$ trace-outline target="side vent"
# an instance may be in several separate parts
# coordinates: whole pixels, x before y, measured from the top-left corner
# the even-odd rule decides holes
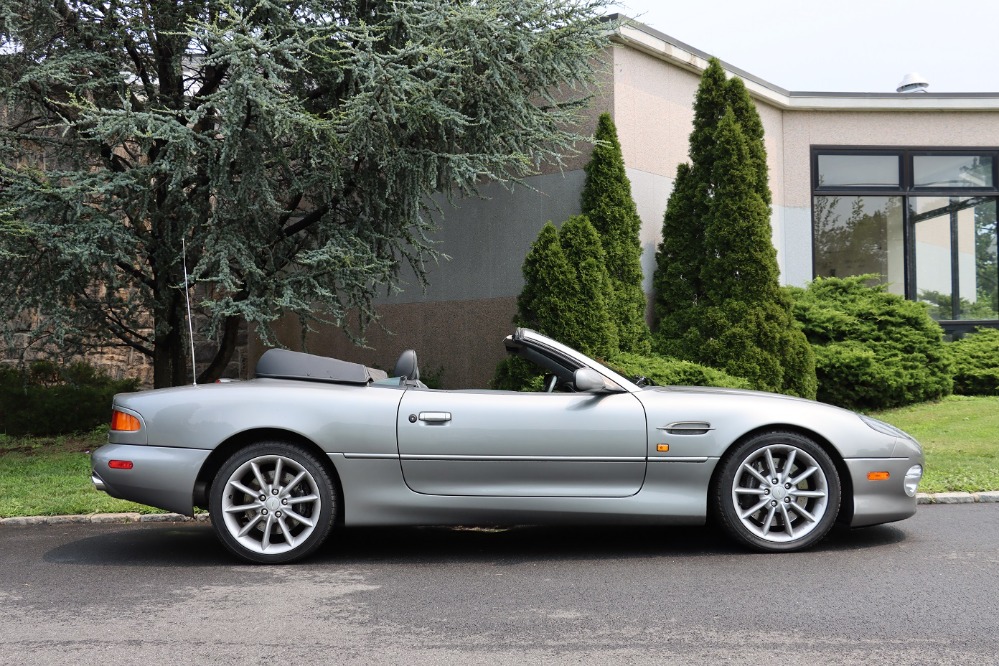
[[[671,423],[667,425],[656,428],[668,434],[675,435],[702,435],[706,434],[713,429],[710,423],[704,422],[693,422],[679,422]]]

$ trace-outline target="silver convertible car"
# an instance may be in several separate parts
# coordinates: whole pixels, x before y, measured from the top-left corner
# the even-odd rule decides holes
[[[716,388],[645,386],[535,331],[520,328],[505,340],[506,350],[538,365],[546,375],[543,391],[432,390],[420,382],[415,352],[404,352],[391,375],[354,363],[283,350],[268,350],[259,361],[254,380],[116,395],[108,444],[92,453],[93,484],[113,496],[189,515],[198,507],[207,509],[220,541],[240,558],[261,563],[289,562],[311,554],[341,525],[474,525],[576,523],[701,524],[711,518],[736,541],[760,551],[791,551],[809,547],[827,535],[833,525],[868,526],[913,516],[924,462],[921,448],[909,435],[886,423],[821,403],[774,394]]]

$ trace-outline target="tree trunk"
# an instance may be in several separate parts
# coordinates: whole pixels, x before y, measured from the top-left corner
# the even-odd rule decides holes
[[[230,361],[237,345],[241,317],[235,316],[230,316],[225,319],[220,345],[208,367],[202,371],[197,380],[198,383],[211,383],[219,379]]]

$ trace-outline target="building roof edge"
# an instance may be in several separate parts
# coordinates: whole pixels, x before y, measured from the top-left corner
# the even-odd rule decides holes
[[[719,59],[726,72],[743,79],[750,94],[758,100],[783,110],[819,111],[999,111],[999,92],[954,93],[840,92],[803,92],[789,91]],[[615,14],[607,18],[618,23],[611,37],[613,42],[648,54],[699,75],[705,70],[712,56],[629,17]]]

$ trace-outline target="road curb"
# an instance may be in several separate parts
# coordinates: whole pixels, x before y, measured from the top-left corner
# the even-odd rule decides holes
[[[127,523],[186,522],[194,522],[205,523],[209,521],[209,514],[201,513],[191,517],[175,513],[155,513],[151,514],[129,513],[106,513],[102,514],[17,517],[0,518],[0,526],[53,525],[81,523],[100,524]],[[942,505],[983,503],[999,503],[999,491],[989,491],[972,493],[962,492],[932,493],[917,493],[917,503],[921,505],[933,504]]]
[[[151,514],[129,513],[106,513],[102,514],[42,516],[24,517],[10,517],[0,519],[0,526],[53,525],[83,523],[98,524],[131,523],[180,522],[208,522],[210,516],[206,513],[197,514],[193,517],[175,513],[155,513]]]
[[[982,503],[999,503],[999,491],[969,493],[965,492],[952,492],[929,494],[921,493],[917,494],[917,500],[919,504],[959,504]]]

